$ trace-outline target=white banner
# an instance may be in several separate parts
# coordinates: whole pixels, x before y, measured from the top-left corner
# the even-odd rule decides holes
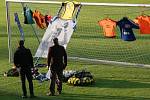
[[[35,57],[40,57],[47,58],[49,46],[50,47],[54,45],[53,43],[53,39],[57,37],[60,45],[64,46],[66,49],[67,45],[68,44],[74,30],[73,28],[75,25],[75,23],[71,20],[63,20],[59,18],[55,19],[52,23],[49,24],[48,28],[47,28],[45,33],[39,46],[35,55]]]

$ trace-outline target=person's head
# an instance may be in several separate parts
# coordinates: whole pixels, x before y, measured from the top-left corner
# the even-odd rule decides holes
[[[24,40],[20,40],[19,43],[20,48],[21,47],[24,46]]]
[[[55,45],[58,45],[58,38],[54,38],[53,41]]]

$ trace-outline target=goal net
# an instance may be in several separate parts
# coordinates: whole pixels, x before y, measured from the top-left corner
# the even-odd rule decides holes
[[[78,18],[76,28],[67,46],[67,52],[70,59],[75,60],[82,60],[90,62],[96,62],[114,64],[118,64],[142,66],[149,66],[150,64],[150,34],[140,34],[140,33],[139,29],[133,29],[133,32],[135,36],[136,40],[134,41],[125,41],[121,39],[121,34],[118,26],[115,27],[115,33],[116,37],[112,38],[108,38],[104,36],[104,32],[102,27],[100,27],[98,22],[104,19],[108,18],[113,20],[117,22],[123,18],[123,17],[127,17],[128,19],[133,20],[139,16],[142,15],[147,17],[150,12],[150,5],[146,4],[126,4],[104,3],[89,3],[81,2],[82,6],[81,11]],[[21,25],[23,29],[25,40],[25,46],[31,49],[33,55],[35,54],[37,49],[39,45],[38,39],[41,40],[46,30],[47,29],[42,29],[37,26],[36,23],[31,25],[24,24],[24,17],[23,12],[22,3],[28,7],[33,11],[37,10],[39,11],[44,15],[49,14],[47,15],[55,16],[58,14],[57,13],[61,6],[61,2],[47,1],[39,1],[13,0],[6,0],[7,12],[8,35],[9,57],[12,62],[13,54],[17,46],[17,43],[20,38],[20,33],[17,25],[15,21],[14,20],[14,13],[18,13],[19,18]]]

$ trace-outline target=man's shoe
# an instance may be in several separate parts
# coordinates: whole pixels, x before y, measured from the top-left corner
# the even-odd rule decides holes
[[[48,96],[55,96],[55,95],[49,92],[50,93],[45,94]]]
[[[59,94],[61,94],[61,91],[59,91]]]
[[[56,94],[56,95],[60,95],[61,93],[61,91],[57,91]]]
[[[30,94],[30,98],[35,98],[37,96],[31,95]]]
[[[27,96],[23,95],[22,98],[27,98]]]

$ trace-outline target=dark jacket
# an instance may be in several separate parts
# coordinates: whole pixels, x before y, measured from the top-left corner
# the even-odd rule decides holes
[[[48,57],[48,65],[49,67],[51,63],[51,69],[65,69],[65,68],[67,65],[67,55],[64,47],[59,45],[55,45],[49,48]]]
[[[23,46],[22,47],[18,47],[15,53],[14,54],[14,63],[16,67],[26,68],[33,67],[33,59],[30,49],[28,49]]]

